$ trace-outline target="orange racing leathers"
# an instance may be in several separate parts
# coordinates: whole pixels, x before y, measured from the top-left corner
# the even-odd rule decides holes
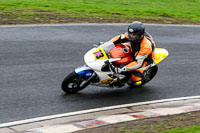
[[[111,40],[115,45],[119,44],[124,43],[125,45],[130,47],[132,51],[132,55],[134,60],[133,61],[129,63],[125,66],[127,71],[131,71],[132,73],[131,79],[135,82],[142,81],[144,71],[148,69],[154,61],[155,57],[154,51],[155,49],[155,43],[152,37],[149,33],[145,32],[144,35],[143,39],[139,42],[133,44],[132,42],[128,40],[128,32],[124,33],[126,34],[122,34],[115,37]]]

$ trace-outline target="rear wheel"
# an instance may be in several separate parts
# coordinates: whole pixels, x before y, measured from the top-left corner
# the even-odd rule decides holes
[[[144,81],[143,82],[144,84],[148,82],[154,78],[158,70],[158,66],[156,65],[154,65],[154,66],[148,69],[144,74]]]
[[[79,75],[74,71],[70,73],[63,81],[61,86],[63,91],[68,94],[76,93],[77,92],[83,89],[89,85],[89,82],[85,81],[84,77]]]
[[[148,82],[154,78],[158,70],[158,66],[156,65],[155,65],[151,67],[145,71],[144,72],[142,76],[143,78],[142,83],[141,81],[135,82],[132,81],[128,83],[130,86],[130,88],[133,88],[140,87]]]

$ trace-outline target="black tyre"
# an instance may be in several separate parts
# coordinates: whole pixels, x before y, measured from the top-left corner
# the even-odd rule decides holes
[[[158,66],[156,65],[154,65],[154,66],[147,70],[145,74],[144,75],[144,82],[145,84],[154,78],[158,70]]]
[[[129,82],[129,84],[130,88],[134,88],[143,86],[144,85],[148,82],[154,78],[158,70],[158,66],[156,65],[154,65],[154,66],[150,68],[145,71],[144,72],[142,76],[143,76],[143,80],[141,85],[136,85],[135,82],[131,81],[133,82]]]
[[[68,94],[76,93],[77,92],[83,89],[89,85],[89,84],[90,83],[85,81],[83,76],[78,75],[75,71],[74,71],[70,73],[63,81],[61,86],[63,91]]]

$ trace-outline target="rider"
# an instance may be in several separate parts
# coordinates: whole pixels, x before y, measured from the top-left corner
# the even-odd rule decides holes
[[[119,35],[115,37],[111,40],[115,45],[119,44],[124,43],[131,48],[132,54],[134,60],[126,65],[126,66],[119,68],[118,67],[118,72],[131,72],[131,78],[133,82],[134,85],[137,86],[141,85],[145,70],[146,70],[153,64],[155,57],[154,51],[155,49],[155,43],[151,35],[145,31],[145,27],[144,26],[141,22],[137,21],[135,21],[128,26],[128,32],[127,32],[124,34]]]

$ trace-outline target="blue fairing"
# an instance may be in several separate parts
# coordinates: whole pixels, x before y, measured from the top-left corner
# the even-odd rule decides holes
[[[89,79],[93,74],[95,72],[90,68],[87,66],[89,65],[85,65],[75,68],[75,72],[79,75],[84,76],[85,80]]]

